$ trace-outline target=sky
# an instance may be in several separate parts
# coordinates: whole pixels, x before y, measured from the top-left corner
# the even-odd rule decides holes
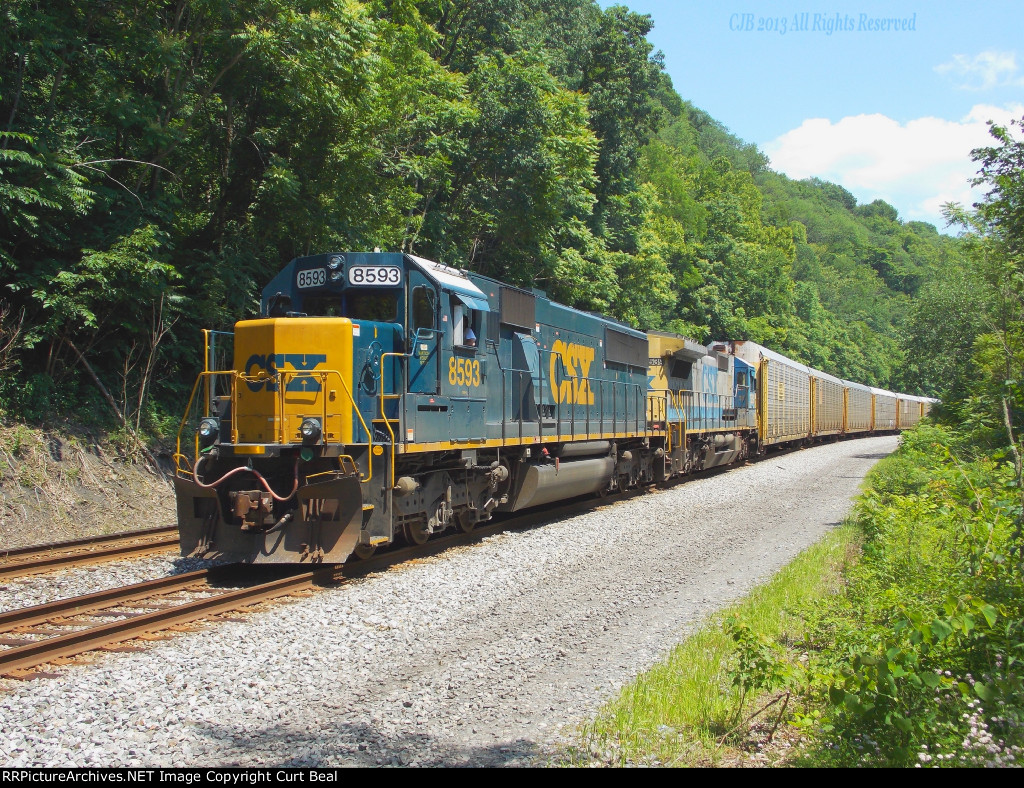
[[[1004,124],[1024,116],[1024,1],[966,2],[947,0],[872,2],[868,0],[802,1],[734,0],[717,4],[686,0],[620,0],[634,12],[651,15],[654,26],[647,39],[663,53],[665,68],[679,94],[720,122],[743,141],[755,143],[771,160],[771,168],[798,180],[814,176],[840,184],[864,204],[880,197],[897,208],[903,221],[928,221],[947,233],[940,207],[949,200],[969,205],[982,195],[968,183],[977,172],[969,151],[993,143],[986,121]],[[600,0],[602,8],[615,4]]]

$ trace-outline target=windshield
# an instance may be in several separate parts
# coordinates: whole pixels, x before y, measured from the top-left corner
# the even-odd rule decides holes
[[[398,313],[399,290],[383,290],[379,289],[348,289],[343,293],[309,296],[302,298],[302,312],[308,316],[345,317],[355,320],[363,320],[379,322],[396,322]]]

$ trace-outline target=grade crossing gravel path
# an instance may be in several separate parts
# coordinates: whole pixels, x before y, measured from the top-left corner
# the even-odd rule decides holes
[[[761,583],[843,519],[864,475],[878,459],[896,449],[897,437],[882,437],[831,444],[784,455],[529,530],[510,532],[252,615],[246,622],[220,622],[137,653],[104,655],[95,664],[66,667],[58,679],[0,683],[0,766],[136,766],[535,765],[619,688],[652,663],[708,615]]]

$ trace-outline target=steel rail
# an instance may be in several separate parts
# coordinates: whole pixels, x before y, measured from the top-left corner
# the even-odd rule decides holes
[[[119,557],[129,557],[163,550],[178,545],[177,526],[171,526],[129,533],[88,538],[0,552],[0,580],[47,571],[52,569],[103,562]]]
[[[385,552],[378,556],[342,565],[327,564],[314,567],[298,574],[242,589],[229,591],[160,610],[142,613],[126,613],[127,618],[102,624],[0,651],[0,677],[44,664],[56,658],[73,656],[127,640],[341,579],[353,579],[377,572],[411,559],[425,559],[455,547],[471,544],[513,528],[532,527],[540,523],[614,503],[617,499],[589,499],[521,513],[479,526],[468,533],[449,534],[420,546],[411,546]],[[45,623],[60,626],[75,625],[70,619],[96,611],[135,606],[143,608],[163,595],[181,591],[209,581],[218,567],[154,580],[0,614],[0,633],[17,636],[17,630]],[[237,564],[219,570],[245,570]],[[634,496],[628,493],[615,498],[625,500]]]
[[[27,608],[0,613],[0,632],[6,632],[18,627],[29,626],[63,616],[83,615],[93,611],[184,589],[209,580],[210,570],[199,570],[192,572],[161,578],[72,598],[61,599]]]
[[[334,572],[326,569],[313,570],[250,587],[228,591],[160,610],[133,615],[129,617],[0,651],[0,675],[10,674],[46,663],[58,658],[73,656],[102,647],[183,624],[310,588],[322,581],[321,572]],[[206,571],[162,579],[179,581],[177,588],[202,581]],[[104,608],[116,607],[118,602],[114,599],[95,605]],[[65,600],[70,609],[82,599]],[[123,602],[135,601],[140,597],[134,593]],[[129,587],[136,590],[147,583]],[[78,609],[77,614],[84,614],[84,610]],[[126,589],[115,589],[112,594]],[[175,590],[172,583],[168,590]],[[14,611],[11,615],[26,611]],[[28,625],[24,621],[17,626]]]

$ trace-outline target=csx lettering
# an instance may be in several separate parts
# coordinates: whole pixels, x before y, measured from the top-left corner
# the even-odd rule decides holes
[[[451,385],[468,386],[479,386],[481,382],[479,360],[457,358],[453,356],[449,360],[449,382]]]
[[[248,378],[258,378],[261,371],[266,373],[266,378],[245,381],[247,386],[253,392],[265,391],[272,392],[278,391],[277,374],[279,370],[284,370],[288,367],[301,372],[314,370],[327,361],[326,354],[254,354],[247,360],[243,374]],[[286,392],[317,392],[322,389],[319,377],[311,375],[289,375]]]
[[[595,357],[595,348],[573,343],[567,344],[557,339],[552,346],[550,365],[550,377],[552,393],[556,403],[594,404],[594,395],[590,387],[589,376],[589,369]],[[559,358],[564,366],[567,379],[558,380],[558,364]]]

